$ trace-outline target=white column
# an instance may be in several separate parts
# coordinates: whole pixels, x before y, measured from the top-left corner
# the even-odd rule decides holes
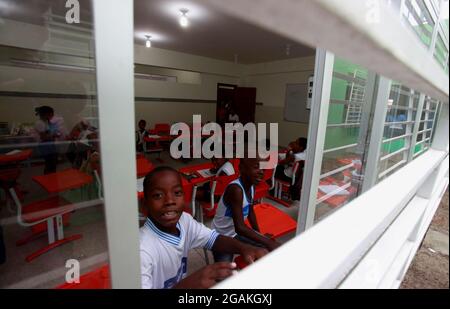
[[[134,103],[134,66],[133,0],[94,0],[94,15],[97,79],[99,111],[101,158],[105,209],[112,288],[141,288],[140,273],[138,209],[136,187],[136,157],[134,141],[135,122]]]
[[[365,170],[364,171],[364,178],[362,190],[364,192],[368,190],[377,183],[378,175],[378,168],[380,156],[380,152],[383,140],[384,128],[391,85],[391,80],[384,77],[379,78],[373,122],[371,130],[370,138]]]
[[[314,77],[314,87],[309,125],[308,140],[308,147],[305,167],[303,179],[297,230],[297,234],[301,233],[313,225],[315,216],[317,195],[320,177],[325,139],[330,98],[334,61],[334,54],[319,48],[316,52],[316,57]]]

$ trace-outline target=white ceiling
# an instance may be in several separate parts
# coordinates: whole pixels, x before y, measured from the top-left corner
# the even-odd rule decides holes
[[[135,0],[135,43],[140,44],[145,44],[145,35],[151,35],[154,47],[188,53],[222,60],[233,61],[237,53],[239,63],[248,64],[265,62],[314,55],[315,51],[300,44],[295,43],[281,36],[236,19],[211,10],[199,4],[194,0]],[[65,15],[64,0],[0,0],[0,17],[24,21],[39,24],[43,23],[43,16],[50,6],[55,13]],[[82,11],[81,19],[91,21],[91,0],[79,0]],[[189,9],[188,15],[191,25],[187,28],[179,27],[178,20],[182,8]],[[289,43],[291,52],[286,55],[286,47]]]

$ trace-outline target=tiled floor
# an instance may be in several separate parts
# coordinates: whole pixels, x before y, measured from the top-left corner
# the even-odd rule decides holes
[[[107,240],[103,204],[76,210],[72,215],[69,226],[65,227],[64,231],[66,236],[77,234],[83,234],[82,238],[54,249],[29,263],[24,260],[26,256],[47,244],[47,234],[20,247],[16,246],[16,241],[28,233],[28,228],[19,225],[14,214],[10,213],[5,207],[0,207],[0,223],[3,228],[7,255],[7,262],[0,266],[0,288],[10,287],[15,288],[52,288],[64,283],[66,271],[66,261],[70,259],[76,259],[80,261],[81,273],[87,272],[98,267],[103,264],[108,262],[107,245]],[[34,166],[29,168],[24,168],[19,181],[27,192],[25,203],[47,197],[47,193],[31,180],[32,176],[42,174],[43,166]],[[192,273],[206,265],[205,256],[202,248],[190,251],[188,263],[188,273]],[[147,156],[157,165],[169,165],[175,168],[204,162],[204,160],[197,160],[186,163],[173,160],[164,152],[161,157],[164,163],[157,162],[156,155]],[[269,202],[289,214],[292,218],[297,219],[298,206],[287,208],[271,201]],[[281,242],[288,241],[293,235],[289,235],[282,237]],[[67,165],[61,164],[58,169],[64,169]],[[204,223],[209,226],[212,220],[208,220]],[[213,261],[212,256],[209,252],[209,261]]]

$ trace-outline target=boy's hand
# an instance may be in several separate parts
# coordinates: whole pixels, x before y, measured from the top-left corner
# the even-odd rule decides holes
[[[175,288],[186,289],[206,289],[210,288],[216,284],[218,280],[222,280],[227,278],[233,274],[233,272],[236,268],[236,263],[220,262],[205,267],[194,273],[188,277],[184,279],[177,284]]]
[[[271,251],[272,251],[276,249],[281,246],[281,244],[275,240],[271,239],[270,239],[267,244],[267,246],[270,252]]]
[[[272,239],[274,235],[269,233],[264,234],[265,237]]]
[[[269,253],[268,252],[267,250],[263,248],[255,247],[248,245],[243,245],[240,254],[243,258],[246,263],[250,264],[259,259]]]

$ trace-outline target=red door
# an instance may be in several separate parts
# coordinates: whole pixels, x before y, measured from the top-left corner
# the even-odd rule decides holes
[[[256,97],[256,88],[244,87],[238,87],[235,91],[235,95],[234,106],[239,117],[239,121],[244,124],[251,122],[255,122]]]

